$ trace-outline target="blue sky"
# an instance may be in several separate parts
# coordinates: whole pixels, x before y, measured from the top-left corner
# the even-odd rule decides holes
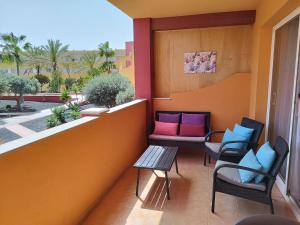
[[[27,36],[27,40],[34,45],[44,45],[48,39],[59,39],[65,44],[69,44],[71,50],[83,50],[96,49],[101,42],[109,41],[112,48],[124,48],[124,41],[133,41],[133,34],[132,19],[105,0],[8,0],[0,0],[0,14],[2,19],[0,19],[0,33],[4,33],[13,32],[18,35],[23,34]]]

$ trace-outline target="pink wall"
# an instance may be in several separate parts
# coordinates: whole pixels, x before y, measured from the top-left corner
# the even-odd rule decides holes
[[[152,50],[152,42],[151,21],[150,17],[143,19],[134,19],[133,23],[134,25],[134,46],[135,78],[135,86],[136,98],[143,98],[148,100],[147,111],[147,121],[149,125],[151,121],[152,109],[152,55],[153,57]]]

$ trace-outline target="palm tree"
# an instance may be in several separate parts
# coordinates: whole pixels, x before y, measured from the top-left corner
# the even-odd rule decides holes
[[[16,64],[17,73],[19,76],[20,72],[20,64],[22,63],[21,56],[23,49],[27,49],[30,45],[29,43],[24,43],[26,44],[22,45],[23,42],[25,42],[26,36],[24,35],[17,36],[12,33],[8,34],[3,34],[0,36],[0,40],[3,44],[0,44],[0,49],[1,47],[2,51],[0,54],[0,60],[3,62],[11,62],[9,63],[15,62]]]
[[[44,66],[45,62],[45,52],[42,47],[38,46],[31,46],[27,47],[25,52],[23,52],[24,60],[24,62],[31,68],[29,69],[35,68],[36,72],[36,75],[40,75],[41,69]]]
[[[114,58],[115,53],[114,50],[109,47],[109,42],[107,41],[99,45],[99,53],[100,57],[104,57],[104,61],[100,67],[100,70],[103,72],[111,73],[112,69],[114,69],[116,68],[116,64],[115,66],[114,61],[111,60],[113,56]]]
[[[52,68],[52,71],[57,71],[59,62],[66,52],[67,52],[69,45],[64,45],[58,40],[48,40],[48,41],[47,45],[43,46],[43,50],[45,51]]]
[[[89,51],[91,52],[86,52],[82,55],[81,59],[82,63],[88,67],[90,71],[92,69],[93,69],[96,63],[97,59],[97,53],[93,51]]]

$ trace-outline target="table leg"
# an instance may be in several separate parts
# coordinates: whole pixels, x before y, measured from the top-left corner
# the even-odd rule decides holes
[[[166,184],[167,198],[169,201],[170,199],[169,184],[169,179],[168,178],[167,171],[165,171],[165,176]]]
[[[178,166],[177,157],[176,155],[175,159],[176,173],[179,174],[178,170]]]
[[[136,196],[138,196],[139,185],[140,173],[140,169],[138,169],[137,172],[137,176],[136,189]]]

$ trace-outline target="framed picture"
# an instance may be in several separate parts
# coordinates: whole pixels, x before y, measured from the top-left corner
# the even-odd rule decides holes
[[[208,51],[204,52],[184,53],[184,73],[186,74],[205,73],[215,73],[216,71],[216,51]]]

